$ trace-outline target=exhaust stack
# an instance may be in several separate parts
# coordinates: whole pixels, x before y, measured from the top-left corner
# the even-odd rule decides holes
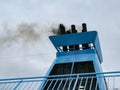
[[[87,32],[87,27],[86,23],[83,23],[82,26],[82,32]],[[90,49],[89,44],[82,44],[82,48],[85,49],[89,49],[89,47]]]

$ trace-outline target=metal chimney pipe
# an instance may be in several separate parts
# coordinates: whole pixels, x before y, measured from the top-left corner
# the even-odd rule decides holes
[[[87,27],[86,23],[83,23],[82,26],[82,32],[87,32]],[[89,44],[82,44],[82,48],[85,49],[89,49],[89,47],[90,49]]]
[[[60,24],[59,27],[59,34],[65,34],[65,26],[62,24]],[[63,46],[63,51],[67,51],[67,46]]]
[[[65,26],[62,24],[60,24],[59,27],[59,34],[65,34]]]
[[[77,31],[75,25],[71,25],[72,34],[73,33],[77,33]]]
[[[71,25],[72,34],[73,33],[77,33],[77,31],[75,25]],[[74,50],[79,50],[79,45],[73,45]]]
[[[86,23],[83,23],[82,26],[82,32],[87,32],[87,27]]]

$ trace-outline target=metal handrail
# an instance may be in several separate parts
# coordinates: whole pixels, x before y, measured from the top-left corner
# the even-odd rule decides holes
[[[97,90],[98,86],[100,87],[98,88],[102,88],[101,87],[99,83],[99,81],[103,83],[103,86],[105,86],[105,90],[109,90],[109,88],[115,88],[115,86],[116,84],[116,87],[120,88],[119,86],[117,86],[116,83],[115,83],[117,79],[114,78],[119,78],[120,81],[120,71],[113,71],[111,72],[104,72],[90,73],[86,73],[72,74],[58,75],[44,76],[28,77],[18,78],[14,78],[0,79],[0,90],[17,90],[18,87],[20,89],[18,90],[22,90],[24,88],[22,87],[27,88],[27,87],[29,88],[34,86],[34,90],[45,90],[45,88],[47,88],[49,90],[51,89],[51,86],[53,90],[56,90],[57,87],[57,90],[62,90],[61,87],[62,83],[67,84],[62,87],[65,88],[70,88],[68,89],[72,88],[72,90],[76,90],[76,86],[78,88],[79,85],[79,89],[83,84],[83,82],[85,82],[84,84],[84,88],[87,88],[88,86],[88,82],[89,84],[89,90],[93,90],[93,83],[95,83],[96,87],[95,85],[96,90]],[[112,82],[112,86],[111,83],[110,84],[112,78],[113,79]],[[49,85],[49,87],[46,87],[47,86],[45,85]],[[103,89],[99,89],[102,90],[103,90]],[[117,83],[118,84],[118,80]],[[26,88],[25,90],[27,90]],[[30,84],[32,85],[29,85]],[[11,89],[8,89],[9,88]]]
[[[114,77],[115,76],[115,77],[120,75],[120,71],[112,71],[110,72],[99,72],[93,73],[95,72],[91,73],[85,73],[71,74],[57,75],[45,76],[41,76],[29,77],[15,78],[1,78],[0,81],[13,80],[18,80],[27,79],[25,80],[30,79],[32,79],[45,78],[60,77],[71,76],[75,76],[80,75],[78,76],[91,75],[95,75],[93,74],[98,75],[104,75],[104,76],[108,75],[112,77]],[[118,75],[114,75],[114,74],[118,74]]]

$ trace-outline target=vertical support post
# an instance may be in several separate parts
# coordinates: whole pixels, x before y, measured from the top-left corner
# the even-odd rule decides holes
[[[89,90],[91,90],[93,82],[93,76],[91,79]]]
[[[16,90],[18,87],[22,82],[22,79],[15,87],[13,90]]]
[[[63,81],[63,78],[60,82],[59,86],[58,86],[57,90],[60,90],[60,87]]]
[[[70,90],[72,81],[73,81],[73,78],[70,78],[69,87],[68,85],[68,90]]]
[[[86,90],[87,82],[88,84],[88,76],[85,81],[85,83],[84,90]]]
[[[64,85],[62,90],[64,90],[66,86],[69,79],[67,78]]]
[[[113,77],[113,90],[115,89],[115,77]]]
[[[83,78],[84,77],[81,77],[80,84],[79,83],[79,88],[77,89],[80,89],[82,84]]]
[[[77,75],[76,80],[74,85],[73,90],[75,90],[76,86],[78,81],[79,75]]]

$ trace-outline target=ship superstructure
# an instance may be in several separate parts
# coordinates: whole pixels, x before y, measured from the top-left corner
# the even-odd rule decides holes
[[[101,48],[100,47],[98,35],[96,31],[87,31],[86,28],[86,24],[82,24],[83,27],[82,32],[77,33],[77,31],[75,27],[75,25],[71,25],[71,32],[69,31],[65,31],[65,29],[63,25],[60,25],[60,31],[61,31],[60,35],[51,36],[49,37],[50,39],[57,51],[56,55],[56,59],[55,60],[51,66],[47,73],[47,76],[58,75],[62,75],[71,74],[71,75],[83,73],[95,73],[102,72],[101,64],[103,61],[101,52]],[[86,79],[83,79],[81,83],[81,86],[77,85],[79,86],[76,85],[76,89],[78,89],[78,87],[81,87],[85,89],[85,90],[89,90],[91,80],[93,81],[92,90],[94,90],[96,87],[96,81],[98,81],[97,84],[97,90],[99,90],[100,85],[103,84],[102,90],[106,90],[105,80],[103,78],[98,80],[97,78],[92,79],[88,79],[87,83],[85,83],[86,81]],[[43,87],[40,87],[44,90],[48,90],[47,89],[49,85],[52,81],[50,82],[44,82]],[[68,88],[71,90],[72,90],[73,87],[69,88],[69,84],[67,85],[66,85],[64,90],[68,90]],[[49,90],[52,90],[53,86],[55,82],[53,82],[49,88]],[[61,88],[58,90],[62,90],[62,85]],[[96,76],[95,74],[91,76]],[[54,90],[56,90],[55,88]],[[44,85],[45,84],[47,85]]]

